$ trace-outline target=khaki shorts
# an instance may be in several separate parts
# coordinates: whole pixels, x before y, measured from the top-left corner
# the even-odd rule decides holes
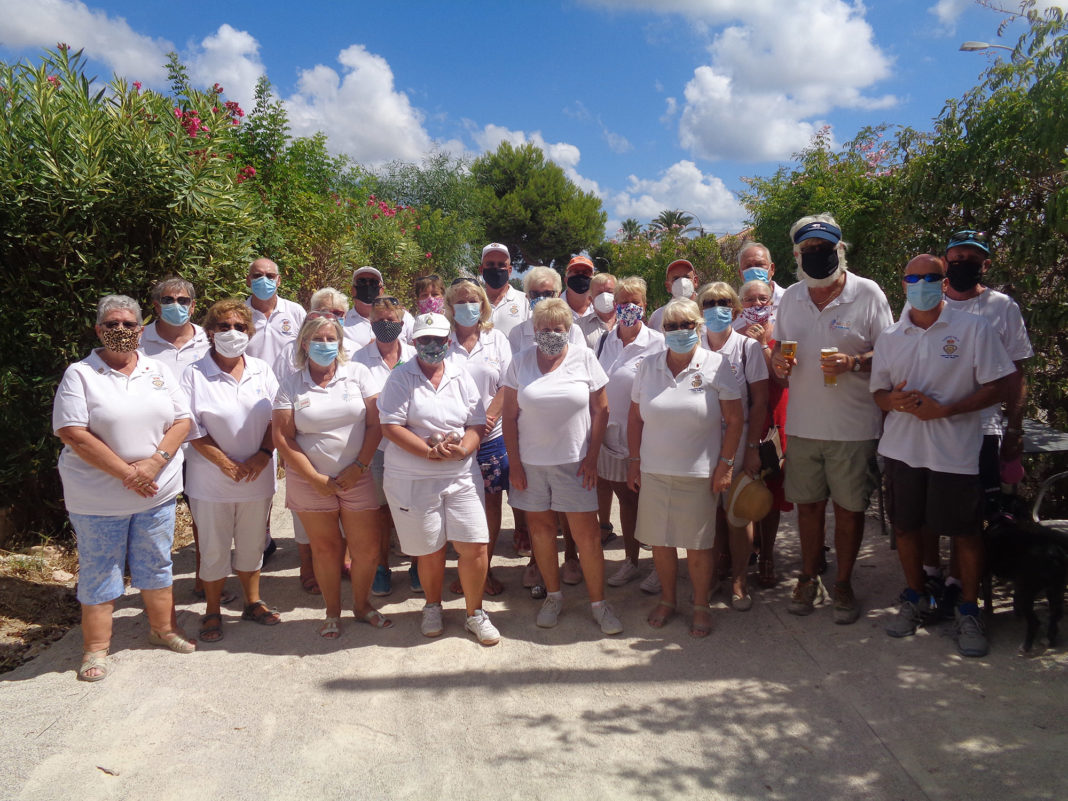
[[[871,494],[877,485],[879,473],[876,463],[877,440],[847,441],[819,440],[790,436],[786,453],[784,486],[786,499],[797,504],[818,503],[828,498],[847,511],[864,512],[867,508]]]

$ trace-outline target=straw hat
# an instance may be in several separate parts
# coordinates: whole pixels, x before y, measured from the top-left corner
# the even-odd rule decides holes
[[[741,472],[734,479],[728,494],[726,507],[728,523],[737,528],[744,527],[747,523],[763,519],[770,512],[773,502],[773,495],[761,479],[754,479],[745,472]]]

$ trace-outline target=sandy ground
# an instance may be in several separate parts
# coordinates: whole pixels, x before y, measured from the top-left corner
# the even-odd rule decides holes
[[[240,601],[226,609],[225,639],[186,657],[150,647],[138,597],[131,591],[118,603],[110,678],[94,685],[75,681],[81,634],[77,628],[32,662],[0,678],[0,799],[408,799],[621,799],[1062,799],[1068,796],[1068,656],[1063,648],[1026,659],[1016,653],[1023,630],[1002,597],[990,627],[992,652],[985,660],[960,658],[946,624],[901,641],[882,633],[902,582],[896,558],[872,517],[854,582],[866,614],[853,626],[833,626],[829,604],[804,619],[786,614],[789,580],[770,590],[754,589],[755,607],[748,613],[735,612],[717,595],[712,636],[701,642],[687,637],[686,611],[660,631],[644,623],[653,601],[633,583],[607,592],[627,631],[603,638],[590,616],[584,585],[565,588],[565,608],[558,628],[543,631],[533,624],[538,605],[519,584],[524,561],[514,557],[508,518],[494,565],[508,591],[484,605],[504,637],[497,647],[482,648],[463,629],[463,600],[446,592],[445,635],[430,641],[418,632],[422,599],[409,593],[405,559],[397,558],[393,593],[381,604],[396,626],[381,632],[345,617],[341,639],[329,643],[316,635],[322,600],[301,592],[288,514],[276,508],[273,525],[280,548],[263,579],[263,597],[282,611],[284,623],[269,629],[240,621]],[[203,604],[191,602],[193,558],[188,548],[177,556],[175,589],[183,627],[195,633]],[[793,576],[799,562],[793,515],[786,515],[778,547],[780,572]],[[606,548],[609,574],[623,557],[619,537]]]

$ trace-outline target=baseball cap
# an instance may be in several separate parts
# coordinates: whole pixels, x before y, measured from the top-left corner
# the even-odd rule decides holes
[[[591,270],[596,271],[593,261],[588,257],[579,255],[571,258],[567,266],[568,270],[577,265],[588,266]]]
[[[794,235],[794,244],[798,244],[803,241],[813,238],[819,238],[837,245],[841,240],[841,230],[836,226],[830,223],[822,221],[815,221],[802,226]]]
[[[380,283],[384,283],[383,276],[379,270],[370,266],[362,266],[353,273],[352,280],[354,284],[358,277],[362,275],[372,275],[377,278]]]
[[[503,244],[494,242],[487,245],[482,249],[482,259],[484,260],[487,254],[495,252],[502,254],[505,258],[510,260],[510,253],[507,247]]]
[[[665,276],[670,274],[673,268],[680,266],[684,266],[689,271],[694,271],[694,267],[690,261],[685,259],[678,259],[668,264],[665,271]]]
[[[947,253],[952,247],[969,246],[977,248],[989,255],[989,238],[986,233],[972,230],[961,230],[951,235],[946,247]]]
[[[412,336],[413,340],[425,336],[433,336],[440,337],[449,336],[451,332],[451,326],[449,321],[444,315],[436,313],[428,313],[424,314],[419,314],[415,319]]]

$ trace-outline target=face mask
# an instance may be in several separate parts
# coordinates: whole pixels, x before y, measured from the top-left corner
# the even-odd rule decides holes
[[[941,281],[932,283],[922,280],[913,284],[906,284],[906,294],[909,304],[918,311],[927,311],[936,307],[943,298],[942,285]]]
[[[499,289],[505,286],[508,281],[508,271],[500,268],[487,268],[482,271],[483,279],[487,286],[493,289]]]
[[[326,367],[333,363],[338,356],[339,346],[337,342],[324,342],[314,341],[309,343],[308,354],[311,360],[321,367]]]
[[[833,282],[839,267],[837,248],[829,251],[809,251],[801,253],[801,266],[805,279],[809,286],[821,287]]]
[[[461,326],[467,327],[476,325],[480,321],[482,308],[480,303],[474,302],[455,304],[453,309],[455,322]]]
[[[547,356],[552,357],[559,355],[568,343],[568,333],[549,331],[536,332],[534,338],[537,346],[540,351]]]
[[[665,333],[665,341],[668,348],[676,353],[682,354],[687,353],[694,349],[698,343],[699,339],[699,335],[696,329],[692,330],[684,330],[670,331]]]
[[[744,282],[756,280],[767,283],[769,280],[769,274],[766,268],[753,267],[744,270],[742,274]]]
[[[774,311],[774,307],[770,305],[766,306],[758,306],[746,307],[742,309],[742,316],[746,323],[750,325],[763,325],[772,315]]]
[[[354,285],[354,292],[356,299],[365,304],[370,305],[378,295],[379,291],[379,287],[377,283],[365,283],[361,282]]]
[[[189,308],[176,303],[171,304],[161,305],[161,318],[167,323],[176,326],[183,326],[190,319]]]
[[[673,281],[671,289],[672,298],[690,298],[694,293],[694,283],[689,277],[680,277]]]
[[[568,289],[577,294],[583,294],[588,293],[592,278],[583,274],[576,274],[568,277],[566,283]]]
[[[100,338],[105,347],[114,352],[125,353],[135,351],[139,345],[140,333],[139,329],[130,329],[120,326],[113,329],[101,327]]]
[[[275,295],[277,288],[277,282],[264,276],[260,276],[252,280],[251,287],[253,295],[259,300],[264,301],[268,300]]]
[[[430,296],[423,299],[418,302],[418,309],[420,314],[433,313],[439,314],[444,312],[444,298],[440,296]]]
[[[617,304],[615,308],[617,317],[619,324],[625,327],[631,327],[640,321],[642,317],[643,311],[642,307],[633,303]]]
[[[544,297],[535,297],[531,296],[528,300],[530,310],[533,311],[536,305],[543,300],[548,299]]]
[[[958,292],[966,292],[974,288],[980,281],[982,266],[982,262],[967,260],[950,262],[947,267],[947,276],[951,288]]]
[[[222,356],[228,358],[235,358],[242,355],[247,348],[249,341],[248,334],[232,329],[228,331],[221,331],[213,334],[212,339],[212,343],[217,353]]]
[[[377,340],[387,343],[395,341],[399,336],[403,329],[403,322],[387,320],[378,320],[371,322],[372,330]]]
[[[703,310],[703,318],[708,329],[712,332],[722,332],[730,326],[733,316],[732,308],[717,306],[715,307]]]
[[[614,297],[613,293],[607,292],[602,292],[593,298],[593,304],[596,311],[602,314],[608,314],[614,309]]]
[[[415,341],[415,346],[418,357],[427,364],[437,364],[442,362],[446,357],[449,347],[448,341],[441,343],[431,340],[420,339]]]

